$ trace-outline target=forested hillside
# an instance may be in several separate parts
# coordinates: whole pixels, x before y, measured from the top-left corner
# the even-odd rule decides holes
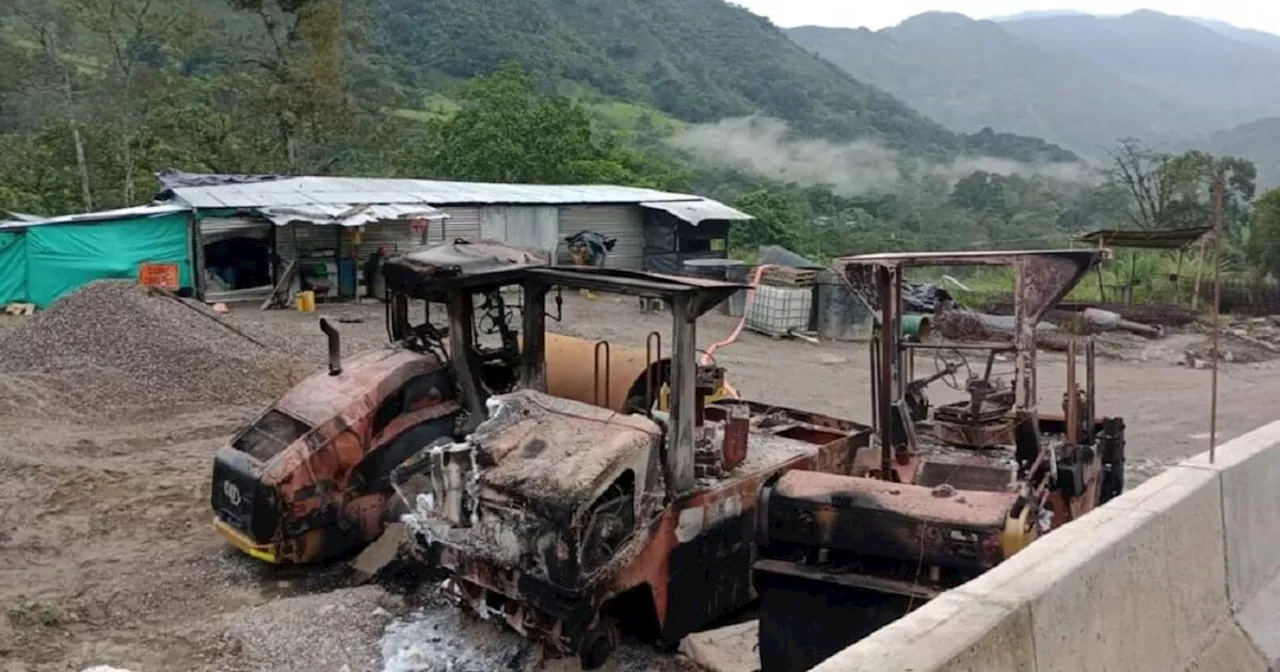
[[[798,47],[766,19],[719,0],[487,0],[375,0],[378,29],[375,48],[413,84],[427,87],[444,77],[467,78],[491,72],[505,59],[522,63],[538,81],[565,92],[579,91],[584,86],[604,96],[649,105],[680,119],[698,123],[759,113],[785,120],[799,133],[833,139],[878,138],[893,148],[937,157],[968,151],[1027,161],[1071,161],[1072,155],[1032,138],[1005,138],[993,143],[990,137],[957,135],[878,89],[861,82]]]
[[[190,171],[369,175],[550,183],[607,182],[706,193],[758,216],[734,232],[735,253],[750,255],[756,244],[780,243],[817,258],[856,251],[1061,245],[1072,232],[1123,223],[1131,209],[1122,188],[1073,163],[1074,155],[1043,140],[985,129],[969,135],[953,132],[798,47],[767,21],[719,0],[490,0],[12,0],[0,6],[0,210],[52,214],[146,202],[155,187],[152,173],[172,166]],[[754,127],[770,128],[766,145],[739,132]],[[1183,192],[1200,202],[1205,190],[1188,182]],[[877,180],[846,180],[856,172],[880,172]]]

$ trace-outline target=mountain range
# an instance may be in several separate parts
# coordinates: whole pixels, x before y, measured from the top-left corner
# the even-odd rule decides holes
[[[1274,75],[1280,71],[1280,36],[1209,20],[1174,16],[1144,10],[1120,16],[1098,16],[1069,12],[1021,14],[996,20],[975,20],[959,14],[934,12],[915,16],[894,27],[878,31],[804,26],[786,31],[796,43],[846,70],[855,78],[882,89],[934,119],[961,132],[987,126],[1046,139],[1088,156],[1097,157],[1123,137],[1136,137],[1158,147],[1243,148],[1266,171],[1280,178],[1280,151],[1252,145],[1263,131],[1280,128],[1280,112],[1280,89]]]
[[[683,121],[701,123],[757,114],[783,119],[796,133],[835,140],[874,139],[895,150],[936,158],[971,152],[1026,161],[1074,161],[1077,156],[1038,139],[987,131],[980,124],[962,133],[949,129],[890,95],[801,48],[770,21],[723,0],[457,0],[372,0],[376,24],[374,49],[397,66],[410,86],[429,87],[494,71],[502,61],[516,61],[546,86],[577,95],[593,95],[648,106]]]

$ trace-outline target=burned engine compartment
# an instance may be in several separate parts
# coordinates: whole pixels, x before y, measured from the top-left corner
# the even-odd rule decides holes
[[[619,414],[606,409],[529,390],[489,398],[489,417],[461,442],[440,443],[401,466],[393,476],[399,495],[413,506],[404,519],[419,537],[421,546],[431,548],[438,565],[457,572],[465,564],[482,563],[511,570],[568,591],[583,590],[626,554],[627,548],[645,543],[644,528],[662,504],[658,449],[663,435],[660,426],[643,416]]]

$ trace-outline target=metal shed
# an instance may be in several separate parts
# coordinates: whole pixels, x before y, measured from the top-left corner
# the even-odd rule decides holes
[[[165,188],[158,200],[184,204],[215,217],[199,216],[201,242],[252,232],[274,238],[274,255],[283,261],[336,245],[338,254],[365,258],[381,246],[390,254],[407,252],[421,245],[458,238],[484,237],[546,250],[555,258],[561,257],[564,238],[583,230],[594,230],[618,239],[606,266],[629,269],[646,268],[646,228],[653,219],[645,213],[661,213],[665,219],[676,218],[692,226],[713,218],[724,223],[751,218],[723,204],[696,196],[632,187],[605,185],[530,185],[371,178],[195,175],[171,171],[158,175]],[[362,224],[359,242],[344,246],[342,237],[310,225],[327,223],[314,218],[280,222],[269,213],[304,208],[352,209],[373,205],[430,208],[429,214],[400,215]]]

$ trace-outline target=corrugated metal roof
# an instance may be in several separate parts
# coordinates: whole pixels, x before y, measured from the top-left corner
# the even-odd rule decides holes
[[[196,208],[243,208],[321,204],[370,204],[423,203],[435,206],[473,204],[513,204],[546,205],[628,203],[680,201],[706,201],[700,197],[632,187],[600,185],[530,185],[371,178],[311,177],[293,177],[266,181],[212,186],[174,187],[165,191],[161,199],[174,199]]]
[[[449,216],[428,205],[420,204],[390,204],[349,206],[345,204],[309,204],[305,205],[255,208],[253,211],[280,226],[296,222],[320,225],[336,225],[344,227],[357,227],[381,221],[423,219],[441,221]]]
[[[696,226],[703,221],[714,220],[745,221],[753,219],[752,216],[715,201],[705,199],[693,201],[640,202],[642,207],[666,212],[684,221]]]
[[[148,205],[88,213],[83,213],[30,221],[7,222],[0,225],[0,230],[22,229],[34,226],[40,226],[62,224],[79,224],[128,219],[152,217],[184,212],[188,212],[192,209],[188,206],[173,204],[163,204],[159,205]]]
[[[1098,230],[1079,236],[1078,241],[1107,246],[1149,249],[1176,249],[1185,247],[1195,243],[1211,230],[1211,226],[1181,229],[1148,231],[1122,230]]]

